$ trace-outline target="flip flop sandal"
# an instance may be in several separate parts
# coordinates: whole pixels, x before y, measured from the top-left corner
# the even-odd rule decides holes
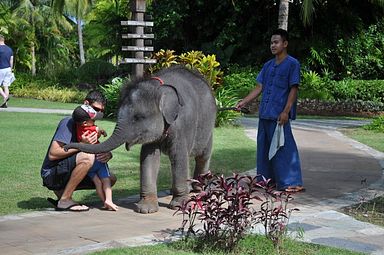
[[[58,211],[64,211],[79,212],[89,211],[89,208],[79,209],[75,209],[72,207],[79,206],[83,206],[80,204],[77,203],[73,204],[65,208],[56,207],[55,210]]]
[[[297,186],[295,187],[287,187],[284,191],[288,193],[293,193],[304,192],[305,190],[305,188],[301,186]]]

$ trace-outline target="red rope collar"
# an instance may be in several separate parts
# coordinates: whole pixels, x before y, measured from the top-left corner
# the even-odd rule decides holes
[[[159,84],[162,85],[164,84],[164,82],[161,78],[157,77],[151,77],[152,79],[157,80],[161,83]]]

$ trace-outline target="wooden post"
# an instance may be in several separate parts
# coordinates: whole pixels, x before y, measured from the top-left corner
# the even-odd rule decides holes
[[[132,5],[133,19],[136,21],[144,21],[144,14],[146,10],[146,1],[144,0],[134,0],[133,2],[132,0]],[[140,63],[136,63],[135,66],[134,71],[135,78],[142,77],[144,73],[144,64]],[[144,52],[142,51],[137,51],[134,53],[136,59],[144,59]],[[135,46],[140,47],[144,47],[144,39],[140,38],[139,38],[135,40],[136,42]],[[137,25],[135,33],[138,34],[144,34],[144,26],[141,26]]]
[[[122,51],[129,51],[134,56],[130,58],[124,58],[121,63],[124,64],[133,64],[133,74],[136,78],[144,76],[144,64],[153,64],[157,61],[154,59],[145,58],[145,54],[147,54],[154,51],[154,47],[148,42],[154,38],[154,34],[145,34],[144,28],[150,28],[153,26],[153,22],[144,21],[145,17],[146,5],[146,0],[133,0],[131,3],[131,8],[133,16],[133,20],[121,21],[121,26],[130,26],[135,28],[133,33],[122,34],[122,39],[129,39],[133,41],[135,45],[129,46],[122,46]],[[146,46],[146,40],[148,44],[152,46]]]

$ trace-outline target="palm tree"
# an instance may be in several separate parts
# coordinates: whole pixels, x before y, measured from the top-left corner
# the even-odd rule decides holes
[[[19,0],[17,4],[13,5],[11,21],[13,31],[11,31],[10,35],[14,34],[12,40],[16,43],[16,49],[17,53],[23,54],[23,58],[18,59],[22,64],[30,69],[33,76],[37,74],[38,64],[48,73],[46,69],[47,67],[53,70],[55,68],[56,64],[62,62],[62,56],[69,58],[68,54],[63,53],[69,48],[66,44],[66,41],[63,36],[63,31],[66,32],[71,30],[72,28],[66,20],[62,17],[52,17],[52,10],[50,6],[51,0]],[[39,59],[39,63],[37,63],[37,59]],[[36,56],[40,53],[39,57]]]
[[[280,0],[279,8],[278,21],[278,28],[281,28],[285,30],[288,30],[288,23],[289,5],[289,0]]]
[[[20,0],[19,4],[15,10],[14,9],[13,15],[16,19],[18,18],[19,25],[25,26],[29,28],[26,33],[26,38],[29,42],[31,61],[30,67],[32,75],[35,76],[36,74],[36,49],[37,45],[36,32],[36,22],[40,21],[42,17],[41,16],[40,8],[43,8],[38,1],[24,0]]]
[[[92,3],[92,0],[53,0],[53,9],[59,13],[63,13],[64,12],[71,16],[75,17],[76,19],[78,38],[80,61],[80,62],[82,66],[85,62],[85,55],[84,50],[83,39],[82,24],[85,16],[90,12]]]

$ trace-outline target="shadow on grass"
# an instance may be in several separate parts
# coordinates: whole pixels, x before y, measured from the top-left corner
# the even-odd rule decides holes
[[[52,207],[52,203],[48,202],[46,198],[40,197],[33,197],[28,200],[20,201],[17,203],[18,207],[24,209],[36,209],[34,210],[44,209],[50,207]]]

